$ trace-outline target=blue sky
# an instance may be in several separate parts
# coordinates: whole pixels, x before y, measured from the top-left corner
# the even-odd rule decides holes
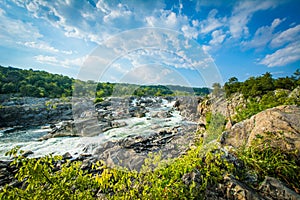
[[[101,81],[138,83],[143,84],[176,84],[196,86],[209,86],[214,82],[222,82],[233,76],[242,81],[251,76],[257,76],[270,71],[274,77],[291,75],[295,70],[300,68],[300,0],[268,0],[218,1],[204,0],[166,1],[160,0],[138,1],[72,0],[50,1],[32,0],[28,1],[20,0],[5,0],[0,2],[0,66],[11,66],[28,69],[37,69],[84,79],[93,79]]]

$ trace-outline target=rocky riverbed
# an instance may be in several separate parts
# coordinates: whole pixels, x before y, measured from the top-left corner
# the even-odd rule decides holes
[[[0,131],[0,154],[1,159],[5,159],[4,152],[17,145],[21,146],[21,149],[31,153],[27,156],[34,157],[39,157],[50,153],[61,154],[69,153],[74,159],[82,154],[90,154],[94,158],[103,160],[107,160],[110,165],[118,165],[121,163],[125,166],[131,169],[139,169],[144,159],[149,152],[162,152],[162,158],[168,158],[177,157],[192,145],[195,131],[197,127],[196,118],[197,99],[193,97],[193,99],[187,97],[177,98],[173,97],[163,98],[158,97],[154,98],[139,98],[130,97],[126,98],[108,98],[99,103],[95,104],[90,100],[86,99],[68,99],[68,101],[27,98],[9,101],[2,103],[2,111],[0,115],[2,122],[1,126],[7,126]],[[55,113],[60,113],[55,117],[53,117]],[[123,163],[122,159],[128,161]]]

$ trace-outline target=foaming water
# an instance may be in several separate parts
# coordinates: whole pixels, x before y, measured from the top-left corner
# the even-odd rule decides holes
[[[53,138],[39,142],[38,139],[48,133],[51,129],[44,129],[41,127],[37,127],[33,129],[14,131],[15,132],[5,133],[4,131],[0,131],[0,160],[9,159],[3,154],[7,151],[16,146],[20,146],[23,151],[30,150],[34,152],[30,157],[39,157],[50,154],[61,155],[67,152],[76,157],[82,153],[93,153],[93,150],[108,141],[117,140],[128,136],[143,135],[147,135],[158,131],[163,128],[170,128],[181,125],[183,122],[181,117],[178,111],[171,111],[171,117],[165,118],[151,117],[153,113],[161,111],[171,110],[175,102],[169,102],[166,100],[162,100],[161,107],[155,108],[150,108],[145,117],[139,118],[133,117],[133,118],[118,120],[118,121],[127,123],[127,125],[123,127],[111,129],[94,137],[67,137]]]

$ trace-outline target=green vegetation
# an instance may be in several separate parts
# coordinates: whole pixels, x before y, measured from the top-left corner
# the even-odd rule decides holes
[[[15,148],[6,154],[15,157],[11,165],[18,167],[18,171],[16,175],[17,180],[24,183],[23,184],[22,188],[13,187],[6,185],[2,190],[0,194],[0,199],[71,199],[93,199],[94,191],[98,187],[95,179],[91,178],[91,174],[86,173],[88,172],[80,170],[81,162],[71,162],[69,161],[61,165],[61,170],[57,171],[54,170],[54,163],[62,159],[62,156],[47,156],[37,159],[33,159],[25,158],[21,155],[17,155],[18,148]]]
[[[204,155],[200,144],[199,146],[180,158],[167,162],[162,162],[159,155],[150,155],[140,173],[133,171],[129,171],[125,169],[109,168],[102,162],[97,162],[92,168],[102,173],[92,175],[80,169],[81,162],[67,162],[61,165],[61,170],[55,170],[54,163],[61,159],[61,157],[48,156],[38,159],[25,158],[21,156],[16,156],[17,150],[13,149],[10,153],[16,155],[12,164],[19,168],[16,176],[20,182],[25,181],[21,188],[6,185],[0,192],[0,199],[33,199],[37,198],[42,199],[90,199],[95,198],[96,193],[99,191],[109,199],[188,199],[198,199],[202,197],[206,188],[222,180],[224,175],[233,170],[233,165],[222,159],[223,152],[218,152],[210,151]],[[182,176],[187,173],[198,173],[197,182],[184,183]],[[152,171],[153,166],[157,167]]]
[[[273,79],[270,73],[267,73],[261,76],[257,77],[251,77],[244,82],[238,82],[238,79],[234,77],[229,79],[229,81],[225,83],[224,87],[225,91],[227,97],[230,98],[232,94],[237,93],[241,93],[244,97],[246,101],[245,107],[237,107],[237,114],[233,118],[234,121],[237,122],[244,120],[266,109],[281,105],[292,105],[290,104],[300,105],[300,100],[297,95],[289,96],[289,92],[295,88],[300,86],[300,72],[298,69],[294,74],[294,76],[288,77],[283,78]]]
[[[248,98],[245,108],[241,107],[237,107],[237,113],[233,118],[234,122],[239,122],[248,118],[264,110],[281,105],[300,105],[300,99],[297,97],[290,97],[288,96],[288,92],[283,90],[279,90],[275,91],[271,91],[265,94],[260,98]]]
[[[103,98],[103,97],[116,96],[122,97],[123,96],[167,96],[190,95],[194,95],[198,96],[202,95],[206,95],[210,93],[210,88],[192,88],[180,86],[166,86],[158,85],[142,86],[133,84],[119,83],[98,83],[90,80],[88,81],[83,81],[56,74],[52,74],[44,71],[28,70],[21,69],[10,67],[4,67],[0,66],[0,94],[9,94],[13,96],[22,96],[59,98],[60,97],[67,97],[72,95],[80,97]]]
[[[66,76],[61,75],[53,74],[43,71],[25,70],[9,67],[4,67],[0,66],[0,94],[12,94],[20,96],[45,97],[53,98],[71,96],[72,92],[72,87],[73,79]]]
[[[286,151],[286,149],[282,149],[271,144],[271,140],[273,143],[274,141],[279,142],[284,139],[283,136],[279,137],[272,133],[267,133],[267,138],[258,135],[255,142],[251,146],[242,148],[237,151],[237,155],[240,160],[245,164],[245,167],[240,175],[240,179],[243,180],[247,171],[253,171],[258,177],[258,183],[262,182],[266,176],[274,177],[282,181],[299,193],[300,191],[300,175],[299,173],[300,169],[299,162],[296,157],[297,151],[291,152]],[[258,185],[252,185],[254,187]]]
[[[226,122],[226,117],[219,113],[214,113],[208,112],[206,115],[206,136],[204,142],[207,143],[219,138],[219,137],[222,133],[224,130],[224,129]]]
[[[0,199],[96,199],[96,195],[104,197],[108,199],[203,199],[207,188],[214,187],[215,184],[222,183],[224,175],[231,174],[240,181],[245,181],[248,173],[256,174],[259,180],[249,185],[256,189],[266,176],[276,177],[298,192],[300,188],[300,177],[299,173],[300,168],[296,161],[295,152],[286,152],[281,149],[273,147],[267,142],[271,140],[263,140],[250,147],[244,147],[234,152],[245,167],[241,168],[234,168],[234,164],[227,162],[225,153],[212,145],[204,147],[201,141],[196,147],[187,152],[187,154],[179,158],[167,161],[161,161],[160,155],[150,154],[140,172],[132,171],[121,168],[109,168],[101,160],[94,164],[91,169],[95,173],[90,173],[86,170],[81,169],[81,162],[72,162],[68,161],[62,164],[58,170],[54,164],[61,161],[61,156],[48,156],[36,159],[17,156],[17,149],[10,150],[9,154],[15,156],[11,165],[17,166],[19,170],[16,175],[19,181],[23,183],[21,188],[7,185],[0,190]],[[183,177],[188,174],[195,177],[192,179]]]
[[[289,77],[274,79],[273,79],[271,74],[267,72],[261,76],[255,77],[250,77],[250,78],[243,82],[239,82],[237,78],[235,77],[230,78],[229,81],[224,84],[224,87],[227,98],[228,97],[237,92],[241,93],[246,99],[250,97],[260,97],[263,95],[278,89],[285,89],[292,90],[298,86],[300,85],[300,73],[299,69],[297,69],[293,76]]]

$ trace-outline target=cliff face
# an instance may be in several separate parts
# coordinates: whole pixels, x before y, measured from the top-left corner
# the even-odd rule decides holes
[[[206,118],[207,114],[211,112],[214,113],[219,113],[226,117],[228,121],[228,127],[226,128],[230,128],[232,124],[232,120],[231,119],[237,112],[237,108],[242,108],[246,106],[246,101],[242,95],[240,94],[236,94],[231,97],[227,99],[224,94],[220,94],[222,95],[216,97],[216,96],[209,95],[208,97],[198,104],[198,106],[197,110],[199,114],[199,123],[202,124],[206,125]]]
[[[45,98],[20,98],[20,99],[8,101],[3,103],[0,108],[0,127],[4,127],[21,126],[25,127],[28,126],[34,126],[43,125],[47,123],[54,123],[63,120],[68,120],[72,119],[72,112],[71,103],[63,101],[58,99],[54,99],[50,100]]]
[[[270,145],[278,147],[285,151],[298,151],[298,157],[300,157],[300,107],[295,105],[290,105],[286,106],[280,106],[263,111],[255,115],[250,118],[236,124],[230,129],[224,133],[226,138],[223,145],[230,145],[234,147],[240,147],[245,144],[249,146],[259,138],[263,139],[263,137],[267,139],[271,137],[278,138],[270,141]]]

